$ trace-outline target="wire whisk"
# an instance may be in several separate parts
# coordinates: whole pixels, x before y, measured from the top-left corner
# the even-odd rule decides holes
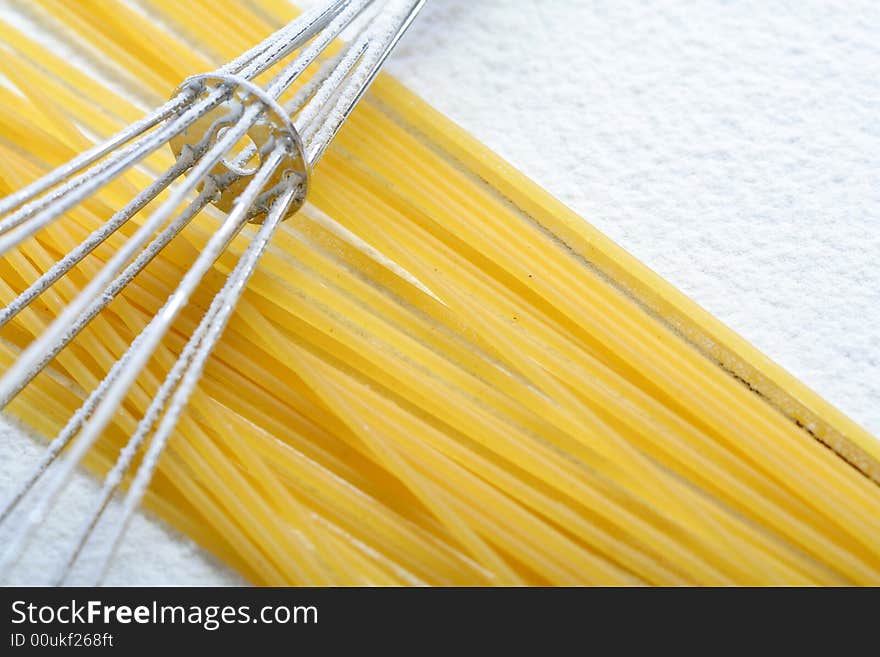
[[[67,252],[0,311],[2,328],[167,190],[167,196],[153,211],[143,213],[141,223],[46,329],[25,347],[0,378],[0,408],[5,408],[209,204],[225,212],[212,235],[170,295],[44,451],[40,459],[0,508],[0,523],[16,522],[0,559],[0,574],[12,568],[82,461],[102,435],[133,384],[207,273],[249,221],[259,226],[165,377],[107,475],[82,527],[56,574],[55,583],[64,583],[139,452],[143,452],[92,578],[100,583],[133,514],[148,487],[160,457],[241,294],[279,223],[300,208],[308,196],[311,172],[423,5],[425,0],[332,0],[306,13],[231,62],[213,72],[186,78],[169,101],[132,125],[0,202],[0,257],[7,254],[167,144],[175,161],[71,251]],[[352,36],[332,57],[325,54],[337,37],[350,28]]]

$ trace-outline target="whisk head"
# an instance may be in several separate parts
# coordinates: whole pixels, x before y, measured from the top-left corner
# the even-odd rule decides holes
[[[85,401],[49,445],[40,460],[0,508],[0,521],[13,529],[0,558],[0,570],[11,568],[79,464],[99,438],[180,313],[217,260],[249,222],[259,225],[158,387],[108,475],[55,580],[63,583],[124,477],[150,438],[92,577],[99,581],[132,515],[148,485],[159,458],[240,295],[279,223],[302,206],[308,194],[312,170],[425,0],[333,0],[306,13],[231,62],[213,72],[187,78],[163,106],[21,190],[0,201],[0,256],[4,257],[129,171],[150,171],[146,163],[152,155],[169,145],[175,160],[95,230],[30,283],[0,313],[0,328],[10,323],[94,251],[130,222],[136,227],[73,299],[29,344],[12,344],[19,355],[0,377],[0,406],[7,407],[97,317],[200,213],[215,214],[218,221],[205,245],[157,312],[85,397]],[[330,55],[337,37],[347,28],[353,32],[346,44]],[[210,204],[227,214],[219,216]]]

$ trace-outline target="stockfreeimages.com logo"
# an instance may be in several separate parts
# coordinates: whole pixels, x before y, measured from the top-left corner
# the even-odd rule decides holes
[[[84,603],[73,600],[69,603],[54,605],[38,605],[21,600],[12,602],[12,623],[36,625],[61,624],[78,624],[87,625],[99,623],[111,624],[183,624],[198,625],[209,631],[218,630],[222,625],[252,623],[275,624],[318,624],[318,611],[316,606],[299,606],[271,605],[262,607],[255,611],[248,605],[235,606],[229,605],[165,605],[154,601],[150,604],[140,605],[110,605],[98,600],[90,600]]]

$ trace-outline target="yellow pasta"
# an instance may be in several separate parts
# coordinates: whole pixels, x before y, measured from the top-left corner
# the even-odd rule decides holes
[[[880,449],[873,438],[389,77],[381,75],[316,169],[308,206],[281,226],[242,299],[162,460],[145,502],[147,506],[258,584],[561,584],[879,584],[880,576]],[[107,2],[34,0],[32,10],[119,74],[121,83],[113,89],[41,47],[10,24],[2,24],[0,71],[17,90],[0,88],[0,194],[7,194],[68,159],[98,136],[110,135],[172,92],[181,79],[234,56],[291,18],[294,10],[281,0]],[[13,403],[9,410],[40,432],[55,434],[159,307],[212,232],[217,214],[198,217]],[[171,152],[159,152],[0,261],[0,302],[6,304],[170,162]],[[107,470],[252,232],[247,230],[219,261],[126,399],[88,463],[99,473]],[[5,368],[138,226],[137,217],[0,332],[0,361]]]

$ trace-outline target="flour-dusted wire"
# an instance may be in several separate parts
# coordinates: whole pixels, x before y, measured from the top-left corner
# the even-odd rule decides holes
[[[0,257],[13,250],[170,142],[177,161],[0,310],[0,327],[11,321],[166,190],[170,192],[41,334],[22,351],[0,379],[0,407],[5,407],[77,337],[210,202],[228,213],[166,301],[76,411],[0,509],[0,523],[17,522],[0,558],[0,574],[13,568],[37,528],[42,524],[81,461],[99,440],[159,345],[216,261],[249,221],[261,224],[163,380],[106,477],[88,515],[56,574],[56,583],[65,583],[139,451],[146,449],[91,579],[99,582],[151,480],[156,465],[241,294],[279,223],[299,208],[307,196],[311,171],[423,4],[425,0],[332,0],[306,13],[214,73],[186,79],[172,99],[137,122],[0,202]],[[334,56],[324,55],[336,38],[351,25],[358,29],[351,40]],[[315,71],[282,107],[278,99],[311,70]],[[256,77],[277,70],[266,85],[258,86]],[[12,513],[26,501],[25,513]],[[244,139],[249,145],[234,152]]]

